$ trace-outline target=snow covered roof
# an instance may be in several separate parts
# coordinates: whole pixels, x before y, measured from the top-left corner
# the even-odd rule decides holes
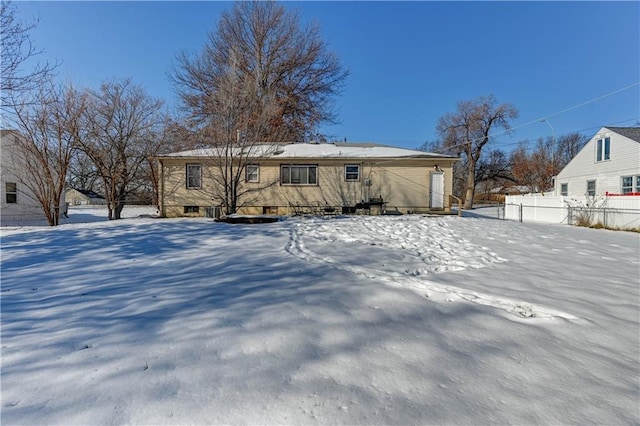
[[[282,144],[258,144],[245,148],[248,157],[262,157],[282,159],[314,158],[331,159],[337,158],[350,159],[383,158],[457,158],[447,155],[369,143],[339,143],[304,143]],[[219,148],[206,148],[172,153],[160,156],[161,158],[202,157],[219,156],[218,152]]]
[[[503,186],[492,188],[489,192],[493,194],[498,194],[500,193],[511,192],[525,193],[534,192],[529,186],[520,185],[522,186],[514,185],[512,186]]]
[[[101,195],[93,191],[89,190],[81,189],[73,187],[69,189],[78,191],[80,193],[85,196],[89,198],[103,199],[105,198]]]

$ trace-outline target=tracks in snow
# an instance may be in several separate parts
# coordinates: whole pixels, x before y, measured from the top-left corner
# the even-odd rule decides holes
[[[492,307],[509,314],[511,318],[530,321],[534,319],[550,320],[558,318],[573,320],[579,319],[570,314],[525,302],[490,295],[458,287],[437,283],[426,278],[431,275],[444,272],[483,267],[504,260],[485,247],[476,246],[457,235],[449,228],[446,219],[438,218],[419,221],[414,219],[402,220],[395,218],[359,218],[340,221],[307,220],[292,224],[288,243],[285,248],[288,253],[311,263],[329,265],[338,269],[379,281],[396,288],[408,288],[437,302],[452,302],[459,301]],[[363,250],[379,251],[366,260],[366,266],[360,261],[351,261],[354,252]],[[388,255],[392,260],[387,263],[376,263],[380,258]],[[316,250],[308,247],[305,240],[311,245],[321,242]],[[353,245],[360,250],[349,250]]]

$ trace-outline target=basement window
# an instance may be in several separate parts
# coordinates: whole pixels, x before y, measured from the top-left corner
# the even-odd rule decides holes
[[[184,214],[194,214],[192,213],[198,214],[199,212],[199,206],[184,206]]]

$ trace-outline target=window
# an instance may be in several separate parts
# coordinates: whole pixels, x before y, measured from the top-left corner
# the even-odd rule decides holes
[[[317,185],[317,165],[281,165],[281,184],[286,185]]]
[[[186,164],[186,187],[189,189],[197,189],[201,188],[201,164]]]
[[[184,206],[184,212],[185,214],[194,213],[199,213],[199,206]]]
[[[561,186],[560,195],[563,196],[567,196],[568,194],[568,183],[562,183]]]
[[[259,182],[259,166],[257,165],[247,165],[246,168],[246,181],[249,182]]]
[[[596,194],[596,181],[594,180],[590,180],[592,181],[587,181],[587,196],[595,196]]]
[[[605,138],[597,140],[596,149],[596,161],[598,162],[603,161],[610,160],[610,137]]]
[[[13,182],[8,182],[5,184],[5,188],[6,202],[8,204],[17,203],[17,184]]]
[[[640,191],[640,175],[636,176],[626,176],[622,177],[622,186],[621,190],[622,194],[636,193]],[[633,185],[635,181],[635,186]]]
[[[359,181],[360,179],[360,165],[345,165],[345,180],[348,181]]]

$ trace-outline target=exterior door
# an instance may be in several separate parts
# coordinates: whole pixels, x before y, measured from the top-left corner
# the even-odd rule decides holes
[[[429,207],[432,209],[444,209],[444,172],[430,172],[430,182]]]

